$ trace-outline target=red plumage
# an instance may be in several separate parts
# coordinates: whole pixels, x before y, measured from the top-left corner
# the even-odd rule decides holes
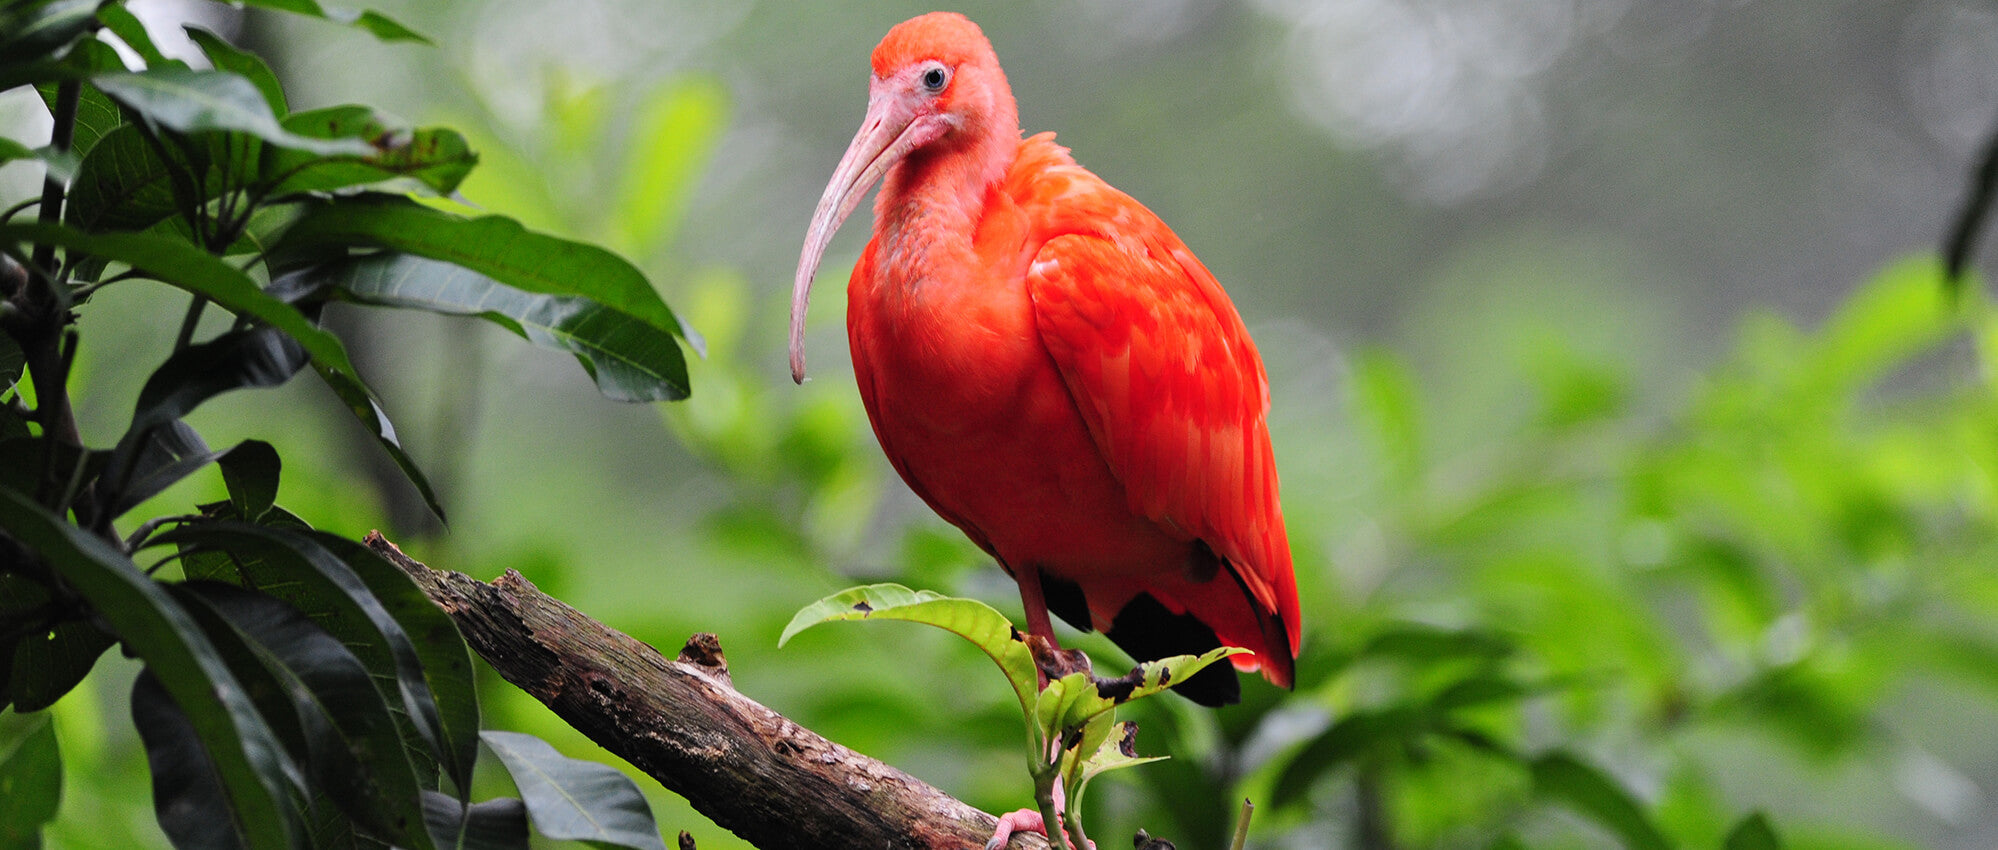
[[[1227,645],[1251,649],[1234,664],[1289,687],[1301,622],[1266,420],[1270,397],[1261,362],[1245,327],[1219,283],[1168,227],[1145,207],[1080,166],[1046,133],[1022,140],[1006,79],[980,30],[961,16],[936,12],[898,25],[875,50],[868,117],[822,199],[801,259],[794,309],[793,367],[801,378],[800,323],[811,277],[833,231],[877,177],[883,179],[873,236],[849,280],[848,330],[860,393],[886,455],[914,492],[995,558],[1020,582],[1031,628],[1046,633],[1049,608],[1081,629],[1100,629],[1140,660]],[[1234,677],[1216,669],[1192,678],[1180,690],[1206,704],[1234,701]]]

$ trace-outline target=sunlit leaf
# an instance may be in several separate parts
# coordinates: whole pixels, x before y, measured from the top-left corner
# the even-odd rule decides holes
[[[1003,614],[978,600],[945,597],[930,591],[917,591],[895,584],[876,584],[849,589],[819,600],[796,613],[779,638],[780,647],[803,629],[833,620],[889,619],[925,623],[959,635],[974,644],[1002,669],[1015,693],[1023,712],[1031,714],[1038,701],[1038,676],[1032,654],[1020,634]]]
[[[520,791],[536,830],[549,838],[582,840],[638,850],[665,850],[647,802],[634,783],[618,770],[595,762],[568,758],[535,736],[489,729],[481,733],[482,740],[502,760]]]

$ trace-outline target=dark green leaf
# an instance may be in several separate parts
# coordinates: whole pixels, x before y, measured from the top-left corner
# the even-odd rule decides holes
[[[14,647],[7,689],[16,710],[27,712],[46,708],[72,689],[88,674],[97,659],[116,641],[87,621],[68,621],[42,632],[26,636]]]
[[[99,483],[109,485],[100,490],[109,500],[109,517],[121,516],[143,502],[218,459],[223,453],[211,450],[192,428],[179,420],[173,420],[146,430],[136,443],[140,447],[128,471],[120,470],[120,478],[116,480],[100,479]],[[106,470],[118,469],[116,452]]]
[[[498,215],[467,219],[417,204],[405,198],[375,194],[340,199],[312,206],[284,237],[285,245],[373,245],[461,265],[523,291],[547,295],[587,297],[663,330],[685,336],[698,352],[700,345],[684,328],[641,272],[628,262],[601,248],[525,230],[515,221]]]
[[[177,433],[186,428],[178,420],[212,397],[237,388],[274,386],[286,382],[307,360],[297,343],[272,327],[229,332],[207,343],[190,346],[172,356],[150,377],[143,388],[130,426],[114,452],[98,489],[99,502],[114,517],[220,456],[205,448],[161,446],[161,433]],[[145,450],[155,447],[155,459],[148,465]]]
[[[4,395],[15,386],[24,373],[26,360],[25,355],[11,335],[0,334],[0,397]]]
[[[428,847],[420,799],[421,787],[404,752],[397,725],[367,669],[345,646],[294,608],[264,594],[214,582],[190,582],[175,592],[204,625],[217,645],[231,639],[246,643],[269,673],[276,675],[299,722],[306,752],[294,755],[308,766],[312,781],[347,815],[366,827],[366,833],[401,847]],[[233,633],[217,636],[218,629]]]
[[[79,593],[130,649],[146,663],[192,724],[195,748],[211,758],[237,828],[256,847],[291,847],[303,831],[296,812],[287,802],[286,758],[271,732],[191,617],[157,584],[107,542],[65,522],[11,489],[0,488],[0,525],[21,544],[38,553],[68,585]]]
[[[1594,821],[1618,837],[1628,850],[1671,850],[1671,844],[1638,803],[1623,787],[1603,772],[1563,752],[1558,751],[1540,755],[1531,765],[1534,792],[1537,797],[1561,803],[1577,813]]]
[[[122,4],[108,3],[100,6],[96,12],[97,19],[108,29],[136,53],[148,66],[157,68],[169,64],[167,58],[158,50],[142,22]]]
[[[274,115],[281,117],[287,115],[289,111],[282,87],[275,75],[264,61],[253,54],[238,49],[211,32],[198,26],[189,25],[184,28],[188,35],[200,48],[216,69],[236,73],[251,81],[264,97]]]
[[[29,148],[19,142],[9,138],[0,137],[0,165],[15,160],[33,158],[35,153]]]
[[[323,140],[297,135],[284,129],[256,84],[241,75],[225,71],[198,71],[168,66],[139,72],[99,74],[91,81],[113,100],[168,129],[182,133],[205,131],[231,131],[249,134],[274,145],[328,155],[368,155],[372,149],[366,143],[355,140]]]
[[[218,459],[227,490],[238,516],[255,523],[273,506],[279,484],[281,459],[270,444],[256,440],[246,440]]]
[[[567,758],[536,736],[487,729],[480,736],[505,765],[519,789],[537,831],[551,838],[592,841],[639,850],[665,850],[647,802],[634,783],[621,772],[600,763]]]
[[[543,347],[574,354],[607,398],[638,402],[685,398],[687,384],[685,363],[673,335],[584,297],[534,294],[510,287],[482,274],[445,262],[391,252],[343,260],[322,266],[318,273],[326,282],[360,303],[480,317],[499,325]]]
[[[248,850],[249,845],[231,814],[227,793],[216,766],[189,714],[176,705],[153,672],[146,669],[136,678],[129,702],[133,721],[145,749],[152,779],[155,814],[160,827],[176,847],[222,850]]]
[[[88,32],[95,19],[96,0],[54,0],[50,2],[11,2],[0,6],[0,66],[13,66],[51,57],[63,47]]]
[[[340,106],[299,113],[284,120],[286,129],[304,136],[331,139],[361,139],[373,147],[366,157],[341,156],[329,157],[282,149],[274,151],[261,162],[263,191],[273,199],[308,192],[327,192],[406,178],[409,185],[442,195],[451,195],[478,160],[461,134],[447,128],[410,129],[389,124],[385,118],[366,106]]]
[[[1723,846],[1723,850],[1782,850],[1784,845],[1768,818],[1761,812],[1755,812],[1746,816],[1729,831]]]
[[[419,588],[409,575],[367,546],[335,535],[316,533],[312,537],[343,560],[365,584],[414,643],[438,716],[442,746],[437,758],[462,795],[469,793],[479,739],[480,716],[474,669],[469,648],[454,621]]]
[[[86,156],[102,137],[124,123],[124,115],[117,105],[95,87],[83,82],[80,89],[70,148],[77,155]],[[92,39],[87,39],[78,43],[64,61],[64,78],[81,81],[94,74],[106,71],[122,71],[125,67],[123,60],[110,44]],[[55,112],[59,88],[56,82],[43,82],[36,87],[51,115]],[[10,87],[0,82],[0,90]]]
[[[304,347],[318,373],[402,469],[440,518],[444,515],[427,480],[399,445],[394,429],[359,376],[339,339],[311,323],[297,308],[264,292],[247,275],[183,240],[152,234],[130,233],[82,234],[70,229],[34,223],[0,224],[0,241],[44,242],[128,264],[164,282],[203,296],[237,314],[253,317],[285,333]]]
[[[527,850],[529,843],[527,811],[522,801],[515,798],[501,798],[467,806],[463,802],[438,792],[426,791],[423,796],[426,820],[436,847],[457,850]]]
[[[78,168],[64,211],[64,222],[86,232],[113,230],[144,230],[176,214],[179,208],[172,177],[174,169],[190,177],[198,171],[179,146],[166,146],[169,159],[163,159],[136,125],[124,125],[113,129],[91,149]],[[213,172],[200,190],[204,199],[222,191],[221,174]],[[223,138],[212,133],[203,142],[220,145]]]
[[[0,739],[0,847],[38,847],[41,826],[53,819],[58,810],[63,776],[61,756],[53,725],[47,714],[26,719],[15,715],[0,715],[0,731],[14,731],[6,727],[26,727],[25,733]]]
[[[430,44],[428,39],[380,13],[370,10],[357,10],[323,6],[315,0],[236,0],[246,5],[275,9],[324,19],[352,26],[367,31],[383,41],[411,41]]]
[[[405,745],[421,754],[443,750],[438,731],[441,721],[422,669],[422,659],[409,636],[366,582],[362,581],[342,559],[322,544],[332,536],[232,521],[216,521],[184,525],[156,536],[152,542],[227,553],[233,575],[204,566],[200,575],[263,591],[293,606],[348,647],[377,678],[376,685],[406,728]]]
[[[1279,775],[1272,790],[1271,802],[1274,807],[1283,807],[1302,799],[1316,781],[1338,768],[1369,753],[1398,747],[1428,726],[1424,713],[1408,706],[1389,709],[1353,712],[1342,718],[1316,737],[1292,758]]]

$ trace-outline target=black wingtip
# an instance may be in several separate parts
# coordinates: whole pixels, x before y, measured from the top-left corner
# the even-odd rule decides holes
[[[1106,634],[1115,643],[1140,662],[1180,655],[1198,655],[1220,647],[1221,643],[1213,630],[1189,613],[1174,614],[1150,594],[1140,592],[1119,612]],[[1240,684],[1232,664],[1223,659],[1207,667],[1171,689],[1199,705],[1215,708],[1240,702]]]

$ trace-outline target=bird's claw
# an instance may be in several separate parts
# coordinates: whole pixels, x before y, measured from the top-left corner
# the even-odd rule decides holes
[[[993,835],[984,846],[984,850],[999,850],[1007,844],[1012,833],[1018,831],[1037,832],[1046,835],[1044,820],[1040,813],[1031,809],[1020,809],[1000,817]]]
[[[1000,850],[1005,847],[1014,832],[1032,832],[1047,835],[1044,819],[1039,812],[1031,809],[1020,809],[1000,817],[993,835],[984,846],[984,850]],[[1096,850],[1094,841],[1087,841],[1087,850]]]

